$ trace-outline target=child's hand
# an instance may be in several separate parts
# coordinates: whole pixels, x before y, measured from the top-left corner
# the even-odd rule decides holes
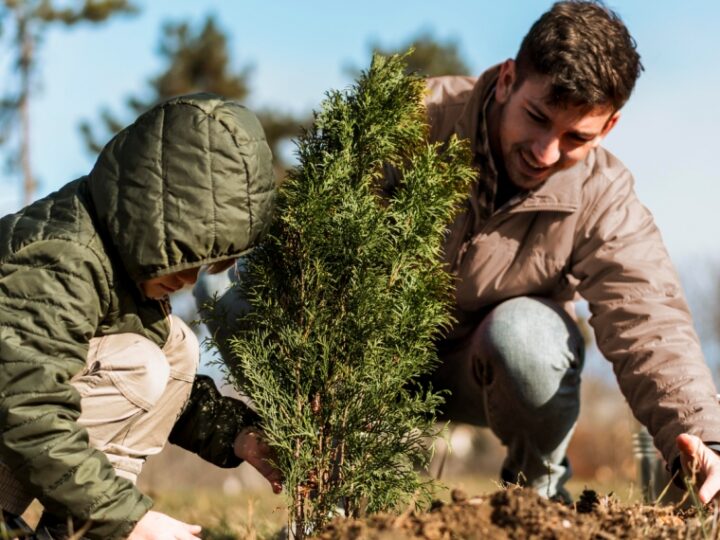
[[[198,536],[202,528],[198,525],[193,525],[182,522],[164,514],[153,511],[148,511],[138,522],[128,538],[128,540],[200,540],[202,539]]]
[[[246,461],[260,472],[270,483],[274,493],[279,494],[282,490],[282,475],[270,462],[274,456],[272,451],[262,437],[262,432],[256,428],[245,428],[237,436],[234,443],[234,451],[236,456]]]

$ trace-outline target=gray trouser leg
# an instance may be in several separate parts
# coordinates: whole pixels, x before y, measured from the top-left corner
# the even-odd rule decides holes
[[[250,307],[247,301],[241,296],[237,287],[237,275],[234,267],[228,273],[231,286],[226,288],[221,296],[215,297],[216,293],[221,292],[213,289],[213,285],[205,274],[201,274],[193,290],[197,308],[200,313],[225,364],[229,366],[234,366],[235,362],[229,341],[237,332],[240,328],[239,318],[250,311]]]
[[[533,486],[542,496],[568,496],[562,486],[571,474],[565,453],[579,414],[579,386],[584,357],[584,342],[578,328],[566,312],[552,302],[541,298],[520,297],[503,302],[487,315],[467,340],[450,350],[440,351],[443,362],[433,379],[435,386],[448,389],[452,393],[444,409],[450,419],[489,427],[508,448],[502,474],[504,480]]]

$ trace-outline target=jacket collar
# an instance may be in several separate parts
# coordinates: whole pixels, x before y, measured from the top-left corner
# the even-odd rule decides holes
[[[455,132],[460,139],[468,139],[474,152],[481,154],[492,162],[486,138],[487,132],[485,121],[485,107],[495,86],[498,77],[500,65],[496,65],[484,72],[477,80],[473,88],[472,93],[455,125]]]
[[[555,173],[538,188],[528,193],[519,204],[512,207],[508,212],[513,213],[539,211],[553,211],[573,213],[580,208],[582,179],[587,176],[588,164],[595,152],[591,152],[585,162],[579,162],[569,169]]]

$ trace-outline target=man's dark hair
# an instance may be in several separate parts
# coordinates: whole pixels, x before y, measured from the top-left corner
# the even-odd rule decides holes
[[[634,40],[618,15],[599,1],[566,0],[558,2],[538,19],[524,38],[516,58],[516,84],[520,85],[525,79],[533,75],[545,75],[551,78],[550,102],[555,105],[594,106],[608,105],[618,111],[628,99],[643,68]]]

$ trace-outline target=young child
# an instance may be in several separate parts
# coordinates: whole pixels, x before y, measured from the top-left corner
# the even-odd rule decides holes
[[[216,96],[201,94],[172,99],[145,113],[108,143],[90,174],[69,183],[56,192],[0,220],[0,505],[9,524],[37,497],[46,510],[38,527],[38,537],[63,538],[69,517],[76,530],[86,525],[85,537],[93,539],[198,538],[200,528],[148,510],[153,502],[133,485],[147,456],[159,452],[167,439],[222,467],[235,467],[245,458],[266,476],[277,493],[281,480],[265,459],[267,447],[252,427],[257,417],[242,402],[221,396],[210,378],[195,375],[200,350],[196,338],[183,322],[169,313],[168,294],[194,282],[202,266],[215,273],[225,269],[260,240],[271,217],[274,189],[271,154],[259,122],[247,108]]]

